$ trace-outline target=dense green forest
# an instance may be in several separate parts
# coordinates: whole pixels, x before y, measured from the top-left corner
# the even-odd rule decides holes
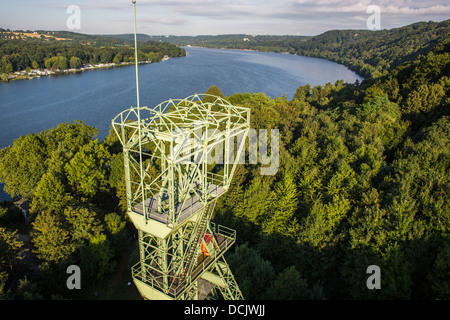
[[[361,30],[336,30],[326,32],[300,44],[294,48],[296,54],[323,58],[343,64],[365,77],[376,77],[387,74],[387,72],[407,61],[411,61],[420,55],[426,53],[438,43],[450,36],[450,20],[440,22],[421,22],[398,28],[377,31]]]
[[[246,299],[450,299],[450,38],[437,38],[429,45],[413,55],[407,48],[400,54],[384,58],[389,67],[361,83],[350,84],[339,81],[321,86],[300,85],[291,101],[284,97],[271,98],[262,93],[236,94],[226,97],[231,103],[251,108],[251,127],[255,129],[279,128],[280,132],[280,168],[275,176],[260,175],[259,165],[240,165],[235,173],[231,188],[217,203],[214,221],[237,230],[237,244],[225,256]],[[71,264],[78,264],[83,270],[84,283],[94,283],[111,276],[124,246],[135,243],[134,231],[124,212],[124,180],[121,148],[112,130],[103,143],[96,140],[97,130],[80,122],[62,124],[53,129],[20,137],[10,146],[0,151],[0,180],[9,194],[32,199],[29,225],[24,224],[22,213],[9,203],[3,203],[0,209],[0,292],[3,299],[49,299],[74,298],[66,287],[66,267]],[[381,271],[381,290],[369,290],[366,285],[368,265],[378,265]],[[24,244],[16,238],[18,234],[32,235],[31,242]],[[23,256],[23,248],[30,248],[36,256],[36,260]],[[395,42],[384,50],[394,52],[398,46]],[[325,37],[322,46],[331,46],[332,39]],[[212,86],[209,92],[221,95],[218,88]],[[370,46],[363,56],[372,55]]]
[[[0,31],[0,74],[9,74],[13,72],[29,69],[57,69],[78,68],[84,64],[134,62],[134,44],[133,40],[104,36],[96,36],[80,34],[69,32],[52,32],[49,38],[43,37],[50,32],[39,31],[42,37],[31,37],[21,38],[20,34],[25,32]],[[153,62],[161,61],[165,55],[172,57],[186,56],[185,50],[172,44],[153,41],[148,41],[139,43],[138,52],[138,60],[149,60]],[[58,38],[68,39],[70,40],[54,40]]]
[[[276,176],[262,176],[254,166],[247,165],[240,168],[233,181],[233,187],[220,201],[215,219],[237,230],[240,244],[228,260],[245,297],[259,299],[450,299],[450,77],[450,38],[439,42],[427,53],[394,69],[385,76],[359,84],[334,83],[312,88],[308,85],[299,87],[292,101],[282,98],[271,99],[263,94],[237,94],[228,98],[233,103],[252,108],[252,128],[279,128],[281,133],[280,154],[280,169]],[[366,267],[377,264],[381,270],[381,290],[368,290],[366,286]]]

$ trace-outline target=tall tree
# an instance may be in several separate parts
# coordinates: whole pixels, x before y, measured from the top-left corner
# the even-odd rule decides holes
[[[266,299],[267,290],[275,276],[274,271],[269,261],[263,259],[256,250],[249,247],[247,243],[243,244],[243,245],[236,247],[234,252],[230,254],[227,260],[239,286],[245,299],[249,300],[258,299]]]
[[[77,193],[87,197],[91,197],[106,187],[107,183],[107,165],[110,158],[110,154],[103,145],[98,143],[98,140],[91,141],[80,149],[65,167],[69,182]]]
[[[71,196],[66,193],[64,185],[58,177],[52,172],[46,172],[42,177],[36,189],[32,205],[32,210],[35,212],[48,209],[54,212],[61,212],[66,205],[70,200]]]
[[[110,213],[106,215],[105,214],[105,219],[104,219],[106,227],[106,231],[109,236],[111,240],[111,243],[113,247],[119,247],[125,240],[126,233],[125,232],[126,221],[122,220],[121,216],[115,213]]]
[[[69,226],[71,240],[77,248],[81,247],[93,237],[99,233],[103,232],[102,222],[99,220],[95,211],[88,208],[80,207],[66,207],[64,211],[63,215]]]
[[[33,223],[33,228],[31,232],[32,240],[35,248],[34,251],[40,259],[50,262],[59,262],[69,257],[74,251],[75,247],[71,241],[69,231],[64,226],[63,220],[57,215],[49,211],[41,211],[38,215]]]
[[[299,229],[298,220],[294,215],[297,209],[298,202],[297,197],[297,189],[292,176],[288,173],[275,187],[271,195],[271,204],[269,217],[262,222],[262,231],[268,234],[276,234],[291,237],[295,237],[298,233]]]
[[[71,68],[77,69],[78,68],[82,65],[81,60],[80,58],[74,56],[70,58],[70,62],[69,63]]]
[[[113,255],[113,251],[110,242],[107,238],[105,234],[99,233],[94,236],[90,239],[89,244],[81,249],[80,256],[80,266],[85,272],[87,279],[96,280],[100,279],[106,274],[110,272],[114,269],[115,265],[115,261],[112,261]]]
[[[10,276],[20,261],[19,251],[23,244],[23,243],[17,240],[16,232],[12,232],[8,231],[4,228],[0,228],[0,300],[5,293],[3,291]]]
[[[39,181],[46,171],[46,149],[44,141],[37,135],[31,133],[25,136],[22,136],[15,140],[12,146],[5,148],[0,151],[0,182],[5,183],[5,191],[12,195],[19,195],[23,197],[28,197],[32,196],[37,186]]]
[[[268,291],[270,294],[270,298],[276,300],[302,300],[310,298],[309,292],[306,281],[293,265],[288,267],[279,274],[278,275],[270,287]]]

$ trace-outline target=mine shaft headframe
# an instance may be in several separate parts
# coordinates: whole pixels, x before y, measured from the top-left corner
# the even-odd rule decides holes
[[[189,193],[193,196],[197,195],[198,200],[205,205],[212,196],[218,196],[228,189],[240,156],[244,151],[245,146],[244,142],[250,128],[250,109],[233,105],[224,99],[216,96],[204,94],[196,94],[183,99],[170,99],[154,107],[129,108],[118,115],[112,122],[114,128],[123,146],[128,209],[144,215],[145,220],[157,214],[164,214],[168,223],[178,223],[180,216],[176,214],[188,203]],[[211,171],[210,158],[221,152],[222,170]],[[157,207],[151,207],[150,202],[154,204],[157,197]],[[211,188],[216,191],[211,193]]]

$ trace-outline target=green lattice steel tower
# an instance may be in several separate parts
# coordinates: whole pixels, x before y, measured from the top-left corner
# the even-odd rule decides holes
[[[153,108],[143,107],[130,108],[119,114],[112,122],[123,147],[128,214],[139,234],[140,261],[131,268],[135,285],[145,299],[202,299],[214,288],[219,289],[225,299],[244,299],[223,255],[235,241],[235,231],[210,221],[217,199],[228,190],[239,158],[244,151],[245,140],[250,126],[250,109],[234,106],[222,98],[208,95],[194,95],[184,99],[168,100]]]

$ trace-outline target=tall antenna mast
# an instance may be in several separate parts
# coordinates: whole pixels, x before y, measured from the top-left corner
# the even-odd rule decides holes
[[[138,72],[138,60],[137,41],[136,21],[136,1],[134,0],[131,2],[133,3],[134,13],[134,32],[135,52],[135,58],[136,78],[136,87],[137,101],[137,105],[138,111],[140,107],[139,98],[139,91]]]
[[[137,113],[138,125],[139,143],[140,173],[141,181],[140,186],[142,193],[142,201],[145,202],[145,195],[143,179],[144,174],[143,170],[142,151],[142,145],[141,136],[142,138],[141,129],[141,125],[142,127],[140,116],[140,111],[139,92],[138,69],[138,52],[137,48],[136,13],[136,2],[137,1],[133,0],[134,18],[134,30],[135,52],[135,57],[136,79],[136,84],[137,106]],[[144,215],[145,217],[145,212]]]

